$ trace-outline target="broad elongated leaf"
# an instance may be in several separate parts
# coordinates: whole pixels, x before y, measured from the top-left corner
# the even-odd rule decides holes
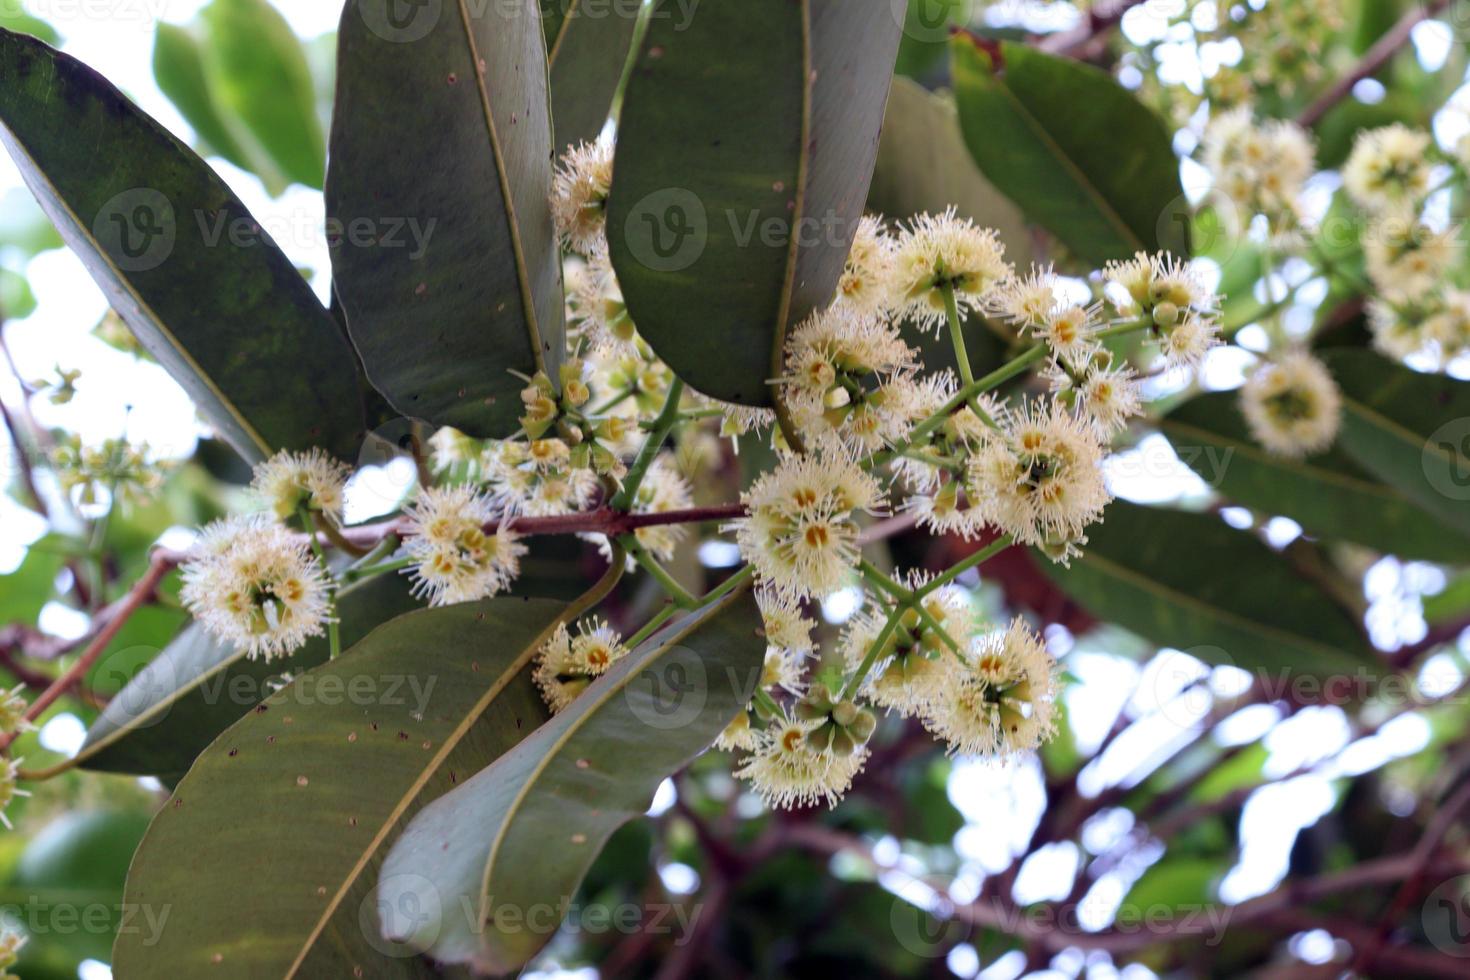
[[[756,606],[749,596],[735,595],[672,626],[619,663],[566,710],[462,786],[429,805],[409,826],[384,862],[378,894],[385,934],[451,963],[472,962],[502,973],[523,966],[554,934],[559,916],[531,915],[531,910],[564,909],[605,841],[619,826],[645,812],[659,783],[706,748],[748,702],[756,685],[764,657]]]
[[[203,753],[154,821],[133,863],[126,900],[172,907],[169,927],[152,947],[133,934],[119,936],[113,967],[122,976],[313,977],[415,977],[432,975],[419,959],[379,938],[373,889],[381,860],[402,825],[424,805],[483,768],[541,725],[548,716],[526,668],[561,616],[575,614],[564,602],[504,598],[411,613],[392,620],[337,659],[304,674],[224,733]]]
[[[1238,408],[1236,393],[1207,393],[1178,406],[1160,425],[1182,460],[1232,502],[1295,520],[1310,534],[1359,543],[1391,554],[1434,561],[1454,562],[1470,560],[1470,539],[1453,532],[1393,488],[1370,475],[1336,449],[1304,459],[1292,459],[1265,451],[1253,438]]]
[[[1188,220],[1191,209],[1184,203],[1178,164],[1162,121],[1104,72],[1069,59],[1049,55],[1020,43],[987,41],[960,33],[951,42],[954,83],[961,123],[969,149],[985,175],[1035,220],[1086,260],[1097,263],[1130,257],[1135,251],[1167,249],[1177,254],[1189,254]]]
[[[257,144],[289,180],[320,189],[325,171],[325,142],[316,111],[314,83],[303,49],[292,28],[268,0],[213,0],[201,13],[208,34],[203,56],[211,94],[225,111],[225,124],[238,126],[237,140]]]
[[[831,301],[866,198],[904,11],[883,0],[705,0],[685,25],[674,0],[655,2],[624,95],[608,221],[610,253],[630,313],[643,337],[682,378],[707,395],[747,405],[768,404],[779,349],[788,328]]]
[[[554,379],[564,343],[560,261],[549,210],[552,144],[545,47],[535,0],[482,4],[464,0],[415,7],[408,19],[395,19],[381,0],[353,0],[346,4],[339,33],[338,92],[326,193],[330,230],[341,238],[332,244],[335,285],[351,334],[369,378],[402,415],[453,426],[477,437],[505,437],[517,430],[523,376],[546,368]]]
[[[211,637],[194,623],[132,678],[108,704],[91,727],[78,756],[79,765],[87,769],[152,775],[171,780],[183,775],[198,755],[219,735],[290,679],[327,661],[329,652],[325,638],[313,640],[289,658],[272,662],[251,658]],[[387,620],[421,607],[410,595],[409,583],[397,576],[382,576],[344,587],[337,597],[342,645],[350,647]]]
[[[553,127],[557,148],[595,139],[604,127],[627,62],[642,7],[638,2],[599,2],[595,0],[540,0],[549,61]]]
[[[1321,589],[1255,536],[1231,528],[1215,516],[1115,502],[1108,507],[1104,522],[1089,529],[1085,553],[1068,568],[1044,562],[1050,576],[1094,615],[1120,625],[1156,643],[1181,649],[1209,662],[1232,664],[1245,669],[1307,674],[1321,674],[1374,668],[1379,664],[1354,620]]]
[[[225,439],[246,458],[261,458],[278,449],[318,445],[343,456],[355,456],[364,426],[351,349],[303,279],[228,188],[202,161],[91,69],[31,38],[0,30],[0,136],[37,199],[141,342],[181,384]]]
[[[1369,351],[1344,349],[1325,352],[1324,357],[1343,394],[1342,428],[1338,438],[1339,446],[1359,464],[1459,531],[1470,533],[1470,383],[1410,370]]]

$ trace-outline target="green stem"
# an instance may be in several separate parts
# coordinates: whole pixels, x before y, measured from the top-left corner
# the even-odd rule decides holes
[[[861,559],[859,568],[864,578],[880,590],[885,592],[901,602],[906,602],[912,598],[914,593],[897,582],[883,572],[866,559]]]
[[[760,712],[768,719],[780,716],[783,712],[768,692],[758,687],[753,696],[753,700]]]
[[[918,599],[922,599],[940,588],[951,583],[966,571],[979,565],[1008,548],[1014,543],[1011,535],[1003,535],[987,546],[977,551],[936,578],[918,589],[915,594]]]
[[[613,510],[628,511],[642,481],[679,417],[679,405],[684,389],[684,382],[676,377],[671,384],[663,407],[624,480],[623,487],[611,500],[609,505]]]
[[[319,522],[322,532],[335,547],[344,552],[355,557],[362,557],[368,553],[368,549],[353,543],[345,538],[333,520],[327,518]]]
[[[682,587],[639,542],[633,533],[620,537],[619,542],[628,555],[634,558],[636,562],[654,578],[679,607],[690,609],[698,608],[702,601]]]
[[[879,654],[897,627],[902,611],[902,607],[896,607],[890,614],[884,626],[870,647],[859,667],[849,679],[840,696],[840,700],[847,701],[853,700],[878,658]]]
[[[678,607],[672,604],[667,604],[646,623],[640,630],[627,640],[625,644],[630,650],[635,649],[661,628],[666,622],[676,614]]]
[[[636,394],[636,390],[631,387],[597,407],[590,410],[587,414],[591,416],[597,416],[602,415],[632,397]]]
[[[402,571],[416,564],[416,559],[406,558],[370,565],[353,566],[342,573],[341,578],[344,583],[353,583],[382,574]]]
[[[951,285],[944,285],[941,290],[945,300],[947,318],[952,345],[956,355],[958,369],[963,385],[967,386],[973,383],[974,377],[963,334],[963,325],[958,309],[954,290]]]
[[[398,534],[388,534],[383,540],[349,567],[344,573],[345,577],[360,569],[364,569],[375,565],[391,556],[401,542]]]
[[[298,512],[311,543],[311,547],[327,578],[335,584],[336,580],[327,562],[325,554],[319,539],[320,528],[309,508],[304,505],[298,507]],[[335,660],[341,653],[340,633],[336,615],[337,605],[334,591],[332,599],[331,617],[327,624],[329,644],[329,658]]]
[[[699,602],[701,606],[706,606],[714,602],[748,582],[754,576],[754,566],[747,565],[731,576],[713,590],[700,597]]]

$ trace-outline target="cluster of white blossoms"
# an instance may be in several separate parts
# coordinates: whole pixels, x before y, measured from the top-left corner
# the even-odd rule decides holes
[[[305,538],[260,514],[222,519],[205,528],[188,561],[184,563],[181,598],[196,620],[217,638],[254,657],[269,658],[291,654],[312,637],[322,636],[332,611],[332,583]]]
[[[1294,349],[1262,362],[1250,376],[1240,392],[1240,405],[1254,438],[1271,452],[1288,457],[1298,457],[1323,451],[1332,445],[1340,427],[1342,395],[1325,365],[1305,350]]]
[[[573,702],[592,682],[629,653],[620,635],[600,619],[579,623],[575,635],[562,623],[537,653],[534,670],[534,680],[548,708],[554,713],[560,712]]]
[[[0,691],[0,733],[11,739],[20,734],[36,730],[36,726],[27,716],[29,705],[20,693],[26,688],[23,683],[8,691]],[[17,788],[16,781],[22,759],[13,759],[0,764],[0,821],[8,830],[12,826],[5,812],[16,797],[30,796],[29,791]],[[5,933],[0,933],[0,967],[9,965],[3,958]]]
[[[735,531],[742,555],[753,565],[759,584],[793,600],[827,596],[843,586],[857,566],[860,555],[858,513],[877,513],[884,496],[877,480],[854,461],[840,454],[813,453],[784,456],[771,471],[761,474],[741,497],[749,514],[727,526]]]
[[[1470,322],[1465,315],[1465,292],[1454,283],[1463,252],[1463,227],[1445,223],[1425,206],[1435,191],[1446,184],[1439,176],[1450,168],[1462,176],[1469,161],[1441,152],[1428,132],[1397,124],[1361,132],[1342,171],[1346,193],[1368,216],[1361,237],[1368,276],[1377,293],[1369,302],[1368,319],[1378,350],[1395,359],[1421,355],[1445,364],[1470,348]]]
[[[351,471],[348,467],[319,449],[312,449],[304,453],[283,451],[255,467],[251,489],[279,521],[287,521],[304,509],[321,515],[340,525],[343,514],[346,484]]]
[[[519,575],[519,559],[528,551],[508,525],[499,527],[490,535],[483,529],[498,516],[490,500],[470,485],[458,484],[440,488],[421,488],[407,510],[408,534],[403,548],[414,563],[410,570],[415,582],[415,594],[426,596],[432,606],[450,605],[492,596],[508,588]]]
[[[1315,150],[1311,136],[1295,123],[1284,120],[1255,121],[1250,106],[1241,106],[1212,118],[1204,134],[1204,162],[1213,177],[1215,188],[1236,204],[1265,216],[1273,232],[1279,235],[1294,231],[1302,223],[1299,208],[1303,185],[1314,172]]]

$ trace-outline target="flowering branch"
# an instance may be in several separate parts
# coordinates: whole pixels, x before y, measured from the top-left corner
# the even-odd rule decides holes
[[[122,600],[99,615],[105,622],[73,665],[38,696],[25,713],[26,721],[34,721],[54,702],[83,679],[99,657],[136,611],[152,599],[159,585],[184,557],[179,553],[159,548],[151,557],[148,569]],[[17,736],[15,732],[0,736],[0,751],[7,750]]]

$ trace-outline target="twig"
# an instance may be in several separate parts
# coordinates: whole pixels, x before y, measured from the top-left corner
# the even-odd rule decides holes
[[[1409,41],[1413,28],[1419,23],[1436,15],[1448,5],[1449,0],[1428,0],[1412,6],[1399,21],[1375,42],[1352,69],[1342,76],[1297,117],[1297,123],[1304,128],[1311,128],[1328,112],[1348,95],[1358,82],[1373,75],[1387,63],[1399,49]]]
[[[25,714],[27,720],[34,720],[67,691],[81,681],[109,644],[137,610],[151,599],[165,576],[176,567],[182,556],[175,552],[161,549],[153,553],[147,572],[115,606],[109,608],[105,624],[98,631],[76,662],[37,697]],[[7,749],[17,736],[13,733],[0,738],[0,751]]]

